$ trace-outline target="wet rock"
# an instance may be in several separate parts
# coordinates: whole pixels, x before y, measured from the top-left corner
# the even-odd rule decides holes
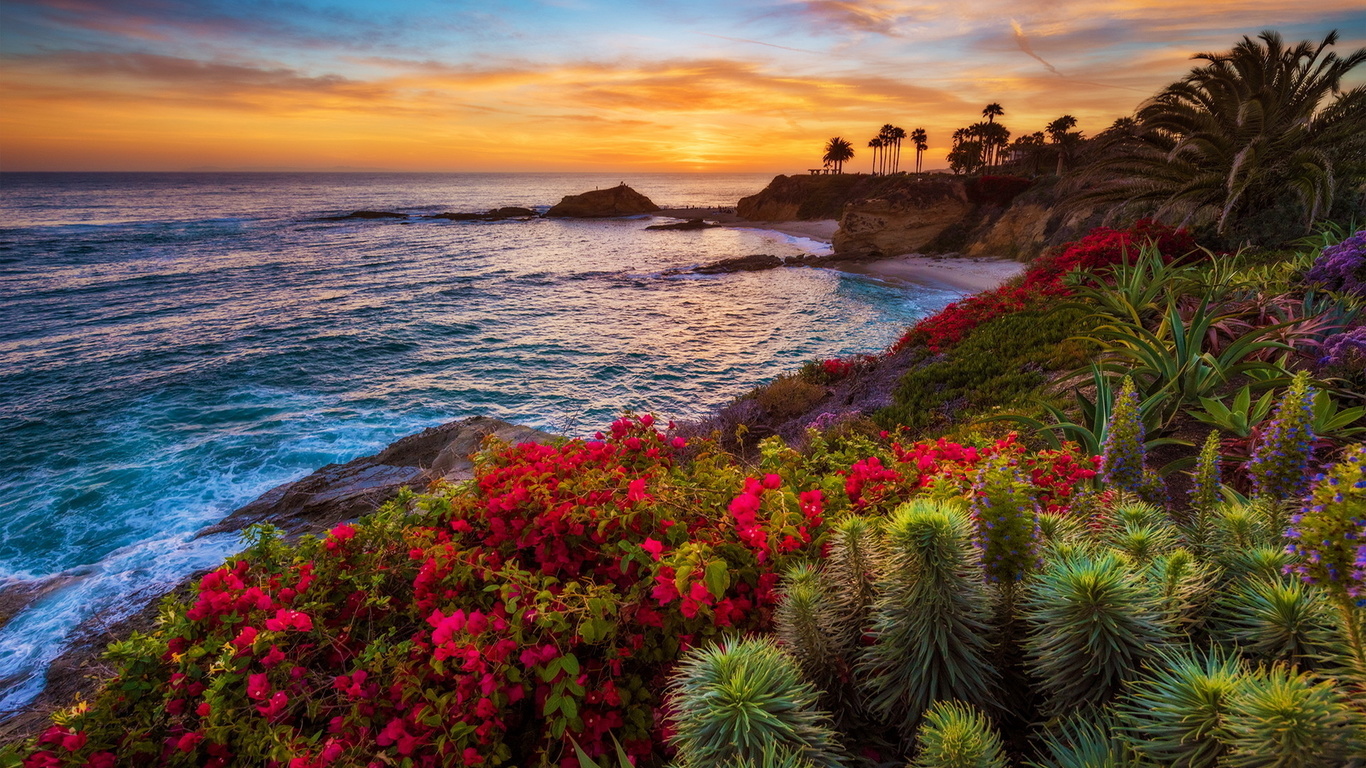
[[[696,218],[683,222],[647,226],[645,230],[678,231],[690,231],[721,227],[723,225],[710,223],[700,218]]]
[[[493,218],[529,218],[537,216],[536,212],[530,209],[522,207],[502,207],[496,209],[490,210],[487,215]]]
[[[384,219],[405,219],[409,216],[403,213],[383,211],[358,210],[351,213],[337,216],[322,217],[315,220],[320,221],[366,220]]]
[[[566,196],[557,204],[547,211],[546,217],[595,218],[626,216],[657,212],[661,209],[648,198],[623,183],[615,187]]]
[[[688,269],[672,271],[666,274],[700,274],[704,275],[766,270],[784,266],[785,260],[777,255],[756,254],[723,260],[709,264]]]

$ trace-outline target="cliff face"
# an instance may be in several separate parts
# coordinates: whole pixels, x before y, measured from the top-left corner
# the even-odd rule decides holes
[[[908,183],[887,191],[879,197],[854,201],[845,205],[840,221],[840,227],[832,240],[836,253],[874,252],[890,256],[920,251],[930,244],[946,230],[963,222],[974,210],[965,182],[956,181],[921,181]]]
[[[905,183],[903,176],[877,177],[864,174],[841,174],[837,175],[776,176],[760,193],[740,199],[736,209],[738,215],[750,221],[783,221],[839,219],[846,204],[852,200],[879,196],[886,190]]]

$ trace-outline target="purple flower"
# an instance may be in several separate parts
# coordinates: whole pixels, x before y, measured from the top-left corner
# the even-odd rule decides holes
[[[1309,282],[1322,284],[1326,289],[1366,296],[1366,230],[1361,230],[1334,246],[1326,247],[1305,277]]]

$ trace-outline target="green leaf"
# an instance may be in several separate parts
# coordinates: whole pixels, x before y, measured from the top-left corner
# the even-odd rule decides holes
[[[715,598],[720,599],[729,587],[731,582],[728,563],[723,560],[714,560],[706,566],[704,580],[708,589]]]
[[[559,658],[559,663],[562,669],[568,674],[572,676],[577,676],[580,672],[580,665],[578,660],[574,654],[568,654]]]

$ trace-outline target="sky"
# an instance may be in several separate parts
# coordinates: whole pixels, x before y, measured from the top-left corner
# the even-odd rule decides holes
[[[833,135],[851,140],[858,154],[845,170],[869,170],[867,142],[885,122],[929,133],[926,168],[942,167],[951,131],[977,120],[985,103],[999,102],[1013,134],[1031,133],[1061,114],[1074,114],[1083,133],[1096,133],[1190,69],[1192,53],[1227,50],[1242,37],[1273,27],[1293,42],[1340,30],[1339,52],[1366,46],[1366,0],[1107,0],[772,0],[766,1],[460,0],[205,0],[0,0],[0,171],[76,171],[226,169],[365,169],[409,171],[666,171],[797,172],[820,165],[821,146]]]

